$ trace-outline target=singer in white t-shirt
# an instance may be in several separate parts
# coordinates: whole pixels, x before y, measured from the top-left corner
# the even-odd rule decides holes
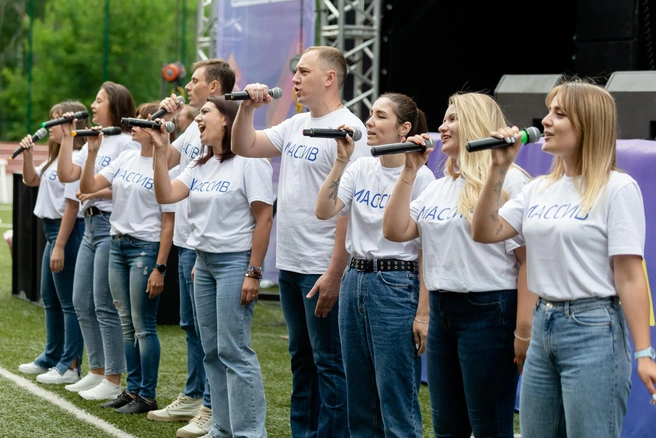
[[[272,166],[267,159],[248,159],[236,155],[230,151],[231,128],[237,111],[237,104],[226,100],[222,97],[210,96],[196,117],[203,149],[199,156],[172,181],[168,180],[167,159],[168,138],[153,130],[148,130],[155,142],[155,191],[158,201],[164,204],[173,203],[188,198],[190,231],[186,244],[196,249],[197,256],[194,271],[194,288],[196,312],[205,356],[204,363],[211,394],[213,425],[209,435],[247,436],[265,438],[266,403],[260,367],[255,351],[250,347],[252,319],[256,301],[259,295],[259,281],[262,276],[262,265],[268,246],[273,217]]]
[[[85,233],[76,263],[73,300],[84,339],[89,365],[89,373],[78,382],[65,386],[67,390],[79,393],[82,398],[89,400],[101,400],[112,399],[121,394],[121,376],[126,370],[123,335],[120,319],[110,291],[108,277],[108,264],[110,245],[110,228],[109,219],[112,211],[111,190],[106,189],[95,193],[78,193],[80,208],[85,218]],[[108,165],[124,150],[139,149],[139,144],[133,141],[127,132],[128,127],[121,124],[121,117],[135,117],[135,103],[129,90],[123,85],[108,81],[102,84],[91,107],[93,114],[92,122],[101,127],[119,126],[124,130],[121,134],[103,138],[99,152],[93,165],[95,174]],[[71,182],[79,180],[83,169],[87,162],[88,145],[83,146],[79,154],[72,158],[72,138],[70,130],[64,134],[57,170],[61,181]]]
[[[487,180],[478,202],[473,223],[473,237],[479,242],[493,243],[519,235],[526,241],[529,289],[540,297],[535,309],[529,348],[520,390],[520,424],[522,436],[541,438],[561,436],[588,438],[620,436],[631,386],[632,360],[636,357],[638,375],[656,402],[656,365],[650,339],[648,290],[643,264],[646,228],[643,200],[640,188],[633,178],[619,169],[616,162],[617,112],[613,96],[602,87],[581,79],[573,79],[558,85],[545,97],[548,113],[542,120],[545,136],[542,150],[554,156],[551,173],[528,184],[520,195],[500,208],[495,187],[506,183],[506,174],[521,147],[517,127],[501,129],[492,136],[507,139],[509,147],[495,149]],[[627,325],[637,352],[633,356],[628,338]]]
[[[315,210],[318,219],[329,219],[341,212],[349,217],[345,246],[351,258],[340,285],[339,314],[339,328],[347,388],[349,429],[351,438],[376,436],[422,438],[422,419],[418,396],[420,387],[422,366],[420,356],[425,351],[428,326],[428,293],[420,279],[418,241],[392,242],[383,237],[382,226],[383,214],[389,198],[404,165],[404,153],[374,157],[360,157],[347,168],[355,146],[351,138],[337,140],[337,155],[332,169],[322,186],[317,198]],[[379,97],[372,106],[366,125],[368,146],[398,143],[410,135],[428,131],[425,116],[408,95],[387,93]],[[426,165],[419,170],[411,195],[414,200],[435,177]]]
[[[173,235],[175,205],[160,205],[155,198],[153,172],[153,148],[151,136],[138,127],[132,127],[132,139],[141,145],[141,150],[123,151],[108,165],[95,175],[92,168],[85,166],[80,183],[81,192],[93,193],[108,187],[112,188],[111,241],[109,260],[109,279],[110,289],[121,320],[125,345],[125,353],[128,372],[126,389],[113,400],[100,406],[113,409],[122,414],[136,414],[157,410],[156,395],[160,357],[160,344],[157,332],[157,311],[164,284],[164,278]],[[144,103],[137,108],[137,118],[144,119],[157,110],[157,103]],[[89,140],[89,159],[95,161],[99,147],[99,141]]]
[[[40,292],[45,311],[46,335],[45,349],[33,362],[19,365],[19,372],[31,374],[40,374],[35,378],[39,383],[50,384],[76,383],[80,378],[80,369],[84,344],[73,302],[73,282],[77,255],[84,232],[84,221],[79,209],[79,202],[75,195],[78,183],[63,183],[58,179],[57,164],[64,131],[62,124],[49,127],[48,158],[35,168],[33,160],[33,143],[30,136],[25,137],[20,144],[23,149],[23,181],[27,186],[39,187],[33,214],[42,220],[46,239],[42,260]],[[65,101],[54,105],[50,112],[50,117],[54,120],[69,112],[86,111],[86,107],[81,102]],[[82,139],[75,139],[72,154],[76,155],[84,143]],[[88,119],[77,121],[76,128],[81,129],[88,127]]]
[[[469,436],[472,432],[477,438],[512,437],[514,432],[514,411],[519,373],[527,345],[516,340],[513,334],[516,327],[530,325],[530,309],[536,299],[527,290],[524,275],[525,252],[522,241],[502,241],[493,246],[473,242],[470,223],[473,209],[490,161],[490,151],[468,153],[465,146],[467,141],[489,136],[490,132],[506,125],[502,111],[491,96],[481,93],[457,93],[452,95],[441,126],[442,151],[446,156],[444,176],[431,183],[416,200],[410,201],[411,189],[418,169],[425,164],[432,149],[406,154],[406,162],[384,214],[383,229],[385,237],[394,241],[407,241],[418,237],[421,243],[424,284],[430,292],[430,318],[426,362],[426,371],[433,415],[433,426],[436,436]],[[515,197],[530,178],[518,165],[510,169],[507,183],[498,188],[503,200]],[[426,144],[422,136],[414,136],[411,141]]]

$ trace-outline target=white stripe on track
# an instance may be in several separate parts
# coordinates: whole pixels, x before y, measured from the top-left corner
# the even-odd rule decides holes
[[[19,386],[40,397],[52,403],[61,409],[71,414],[77,418],[96,427],[117,438],[138,438],[117,428],[104,420],[89,413],[75,406],[75,405],[54,393],[46,390],[31,381],[10,372],[2,367],[0,367],[0,375],[12,381]]]

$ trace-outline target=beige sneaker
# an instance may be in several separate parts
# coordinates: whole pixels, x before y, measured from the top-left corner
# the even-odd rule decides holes
[[[209,434],[210,431],[213,425],[212,416],[212,410],[202,405],[201,406],[197,415],[185,426],[177,430],[176,435],[179,438],[197,438]]]
[[[164,408],[159,410],[150,411],[147,416],[148,420],[163,422],[188,421],[192,420],[198,413],[200,406],[202,406],[203,399],[201,398],[195,399],[180,393],[177,399]]]

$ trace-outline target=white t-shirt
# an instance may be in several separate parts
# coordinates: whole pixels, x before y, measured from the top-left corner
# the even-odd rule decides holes
[[[140,150],[140,145],[132,140],[131,134],[123,133],[118,135],[103,137],[102,143],[98,152],[94,168],[94,174],[99,173],[101,169],[109,165],[113,159],[117,157],[123,150]],[[80,208],[83,213],[88,207],[95,206],[100,210],[106,212],[112,212],[112,199],[98,198],[90,199],[84,202],[80,203]],[[73,157],[73,164],[83,168],[88,156],[88,144],[85,144],[78,155]]]
[[[276,268],[304,274],[324,274],[329,264],[334,246],[337,217],[326,220],[319,220],[315,214],[316,198],[322,185],[333,166],[337,153],[337,145],[334,139],[307,137],[302,134],[304,129],[315,128],[335,128],[342,124],[356,127],[362,131],[363,136],[357,143],[351,158],[351,163],[361,156],[371,156],[370,149],[366,144],[366,129],[362,121],[345,107],[320,118],[312,118],[309,112],[300,113],[265,131],[271,142],[281,153],[277,203]]]
[[[459,198],[466,181],[462,178],[454,179],[447,175],[431,183],[416,200],[411,203],[410,212],[418,227],[423,255],[423,267],[424,283],[429,291],[444,290],[452,292],[479,292],[500,290],[517,289],[517,277],[519,265],[513,251],[524,243],[516,238],[493,244],[478,243],[473,240],[470,224],[458,210]],[[518,169],[510,168],[503,187],[510,199],[517,196],[528,181],[528,177]]]
[[[541,190],[547,183],[546,178],[539,178],[527,185],[519,196],[502,207],[500,214],[526,241],[527,252],[528,284],[530,290],[547,300],[558,301],[595,297],[617,296],[614,282],[613,255],[644,255],[646,229],[643,198],[637,182],[626,173],[612,172],[607,186],[594,203],[592,209],[586,214],[580,213],[580,196],[576,189],[572,178],[563,176],[547,188]]]
[[[187,128],[171,145],[180,153],[180,159],[179,168],[180,174],[186,168],[191,161],[198,157],[202,149],[202,145],[200,139],[200,133],[197,122],[194,120]],[[193,249],[186,244],[190,231],[190,227],[188,219],[189,206],[187,197],[176,204],[174,232],[173,241],[174,245],[188,249]]]
[[[154,185],[153,157],[142,157],[140,150],[129,150],[123,152],[99,172],[111,184],[113,208],[110,218],[111,229],[110,235],[124,234],[138,239],[151,242],[159,242],[161,237],[162,213],[175,211],[175,204],[160,204],[155,200]]]
[[[197,166],[198,158],[184,169],[176,179],[179,180],[189,188],[189,213],[190,233],[187,244],[190,248],[212,253],[223,253],[247,251],[251,249],[255,222],[250,203],[258,201],[273,205],[272,179],[273,171],[270,161],[263,158],[247,158],[236,156],[222,163],[215,155],[204,164]]]
[[[44,172],[43,169],[45,162],[42,163],[35,169],[40,178],[39,187],[34,209],[33,211],[34,215],[42,219],[46,218],[51,219],[61,219],[65,213],[66,202],[72,190],[73,195],[72,199],[77,200],[74,195],[79,186],[79,182],[73,183],[63,183],[58,179],[57,166],[58,158],[56,158]],[[73,156],[77,155],[79,151],[74,149]],[[79,211],[77,217],[83,217]]]
[[[352,257],[372,259],[377,258],[393,258],[410,261],[418,258],[418,239],[406,242],[392,242],[383,237],[382,224],[384,210],[404,166],[393,168],[382,167],[379,159],[374,157],[361,157],[346,169],[340,183],[338,198],[345,204],[340,214],[350,214],[346,240],[346,249]],[[413,187],[411,200],[416,199],[419,195],[435,178],[431,170],[426,165],[419,169]]]

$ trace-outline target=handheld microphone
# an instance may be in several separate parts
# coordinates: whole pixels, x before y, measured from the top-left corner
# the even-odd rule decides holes
[[[57,119],[48,121],[41,124],[42,127],[47,129],[50,127],[67,123],[70,123],[74,119],[82,120],[86,119],[90,116],[87,111],[79,111],[68,117],[64,117]]]
[[[370,148],[372,156],[386,155],[391,154],[403,153],[412,152],[423,152],[427,148],[431,148],[435,146],[435,143],[433,139],[424,139],[426,143],[426,146],[421,145],[413,142],[408,142],[378,146],[374,146]]]
[[[489,137],[484,139],[474,140],[466,143],[466,150],[469,152],[473,152],[501,147],[510,146],[511,144],[506,142],[505,140],[494,137]],[[538,140],[542,135],[537,127],[529,127],[519,131],[521,144],[534,143],[538,141]]]
[[[48,133],[48,131],[44,128],[39,128],[32,136],[32,142],[35,142],[39,140],[44,138]],[[23,153],[26,148],[24,148],[21,146],[14,151],[10,159],[12,160],[22,153]]]
[[[237,91],[239,92],[228,93],[223,96],[227,100],[235,101],[236,100],[246,100],[250,99],[249,93],[246,91]],[[277,87],[268,90],[268,94],[274,99],[279,99],[282,95],[283,92],[281,88]]]
[[[356,129],[352,131],[348,129],[326,129],[312,128],[310,129],[304,129],[303,134],[304,136],[324,138],[346,138],[347,134],[352,137],[354,141],[359,141],[362,137],[362,133],[360,130]]]
[[[169,112],[166,109],[162,108],[157,111],[151,115],[151,119],[154,120],[162,117]],[[185,103],[185,99],[184,96],[178,96],[177,99],[178,103],[176,107],[176,109],[180,107],[180,105]],[[168,132],[173,132],[167,129]]]
[[[94,130],[90,129],[84,130],[76,130],[71,132],[72,137],[81,136],[98,136],[102,130],[103,135],[107,136],[112,135],[118,135],[122,133],[121,127],[116,126],[112,126],[110,127],[103,128],[100,130]]]
[[[150,120],[134,118],[127,118],[125,117],[121,119],[121,123],[127,126],[139,127],[144,128],[149,128],[159,130],[162,124],[161,123]],[[175,131],[175,124],[169,121],[164,123],[165,128],[168,133]]]

